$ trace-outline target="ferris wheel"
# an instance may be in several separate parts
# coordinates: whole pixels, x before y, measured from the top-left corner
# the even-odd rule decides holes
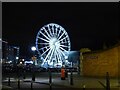
[[[48,65],[48,66],[52,65],[53,66],[57,65],[61,65],[66,61],[64,60],[68,58],[68,54],[70,50],[71,46],[70,44],[70,40],[68,35],[64,28],[59,25],[54,23],[50,23],[50,24],[45,25],[41,28],[37,34],[36,39],[36,48],[42,60],[42,64],[41,65],[43,66]]]

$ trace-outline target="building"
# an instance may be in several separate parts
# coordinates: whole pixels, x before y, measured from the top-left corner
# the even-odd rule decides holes
[[[1,40],[2,42],[2,61],[4,62],[8,61],[8,42],[6,41]]]
[[[119,75],[120,69],[119,70],[120,66],[120,44],[118,44],[110,48],[98,51],[91,52],[85,53],[83,54],[82,67],[82,75],[85,76],[97,76],[99,77],[106,76],[106,72],[108,72],[111,77],[117,77],[119,76],[120,78],[120,73]]]
[[[8,42],[6,41],[2,41],[2,62],[4,63],[8,62],[13,63],[17,63],[19,58],[19,53],[20,47],[16,46],[12,46],[8,45]]]
[[[19,51],[20,47],[16,46],[9,46],[7,52],[8,50],[8,60],[11,61],[16,64],[18,63],[19,55]]]

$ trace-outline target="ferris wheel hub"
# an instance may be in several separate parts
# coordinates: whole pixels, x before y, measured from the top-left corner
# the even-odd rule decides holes
[[[57,37],[56,39],[55,37],[51,39],[49,43],[51,49],[56,48],[57,50],[60,46],[60,44],[58,40],[57,41]]]

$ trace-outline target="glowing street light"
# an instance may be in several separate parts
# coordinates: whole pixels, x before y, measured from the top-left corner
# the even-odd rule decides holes
[[[36,51],[36,47],[34,46],[32,46],[31,49],[32,51]]]
[[[16,59],[19,59],[19,57],[16,57]]]

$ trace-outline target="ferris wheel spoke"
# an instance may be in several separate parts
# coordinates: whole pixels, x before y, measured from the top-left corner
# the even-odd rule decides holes
[[[57,62],[57,60],[56,55],[57,57],[56,48],[54,52],[54,57]]]
[[[53,35],[50,29],[50,25],[48,25],[48,29],[51,36],[52,38]]]
[[[56,52],[58,56],[58,59],[60,62],[61,58],[60,53],[56,48]]]
[[[52,25],[52,26],[53,36],[54,34],[54,25]]]
[[[40,37],[37,37],[40,39],[49,43],[49,41]]]
[[[46,60],[50,54],[52,50],[51,48],[47,55],[45,59],[43,60],[47,61]]]
[[[54,50],[53,48],[50,56],[50,63],[54,52]]]
[[[60,35],[60,34],[62,30],[60,29],[57,36],[58,36],[59,39]]]
[[[59,41],[63,41],[65,39],[69,37],[67,36],[65,37],[64,38],[59,40]]]
[[[62,53],[58,50],[57,50],[59,58],[59,61],[62,61],[62,57],[63,57]]]
[[[61,42],[61,44],[65,44],[69,42]]]
[[[37,44],[49,45],[49,43],[39,43]]]
[[[60,37],[59,36],[58,40],[65,34],[65,30]]]
[[[55,49],[55,53],[57,58],[56,57],[57,63],[59,61],[59,57],[58,54],[57,49]]]
[[[63,51],[60,50],[64,57],[66,56],[63,52]]]
[[[61,46],[60,49],[61,49],[66,52],[68,51],[63,48]]]
[[[43,53],[41,56],[42,56],[51,48],[49,48],[44,52]]]
[[[45,34],[40,31],[40,32],[46,39],[50,40],[50,38],[48,38]]]
[[[61,53],[64,57],[67,56],[63,53],[64,52],[59,49],[59,53],[60,51]]]
[[[45,58],[43,62],[46,62],[47,59],[52,51],[52,49],[50,49],[50,50]],[[49,60],[47,61],[49,64]]]
[[[59,48],[57,51],[58,51],[60,57],[62,58],[63,56],[62,52]]]
[[[45,28],[43,26],[43,29],[48,36],[50,39],[51,37]]]
[[[60,45],[61,47],[65,47],[69,48],[69,46],[64,45]]]
[[[57,32],[58,28],[57,26],[55,29],[55,33],[57,37]]]
[[[45,47],[38,49],[41,50],[45,48],[49,47],[50,46],[45,46]]]

